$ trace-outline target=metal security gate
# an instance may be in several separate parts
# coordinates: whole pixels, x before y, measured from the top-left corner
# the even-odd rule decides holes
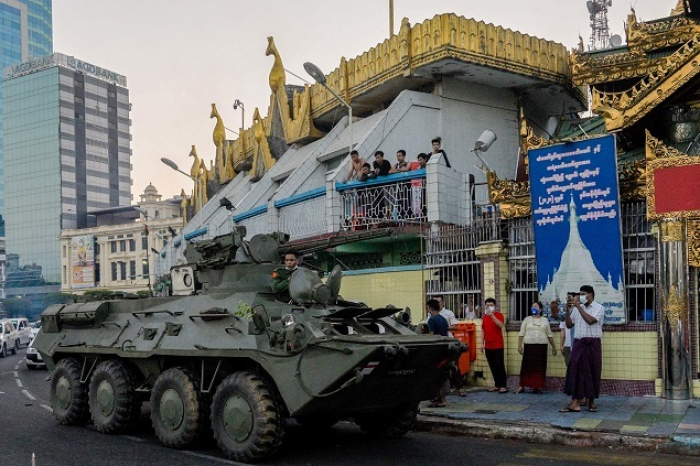
[[[458,319],[464,319],[468,311],[474,311],[479,317],[482,300],[482,270],[480,262],[476,255],[476,248],[481,243],[500,239],[500,219],[494,215],[476,219],[470,226],[440,225],[434,224],[425,238],[426,249],[425,256],[425,265],[431,276],[426,282],[426,294],[429,299],[438,296],[443,296],[446,308],[452,309]]]

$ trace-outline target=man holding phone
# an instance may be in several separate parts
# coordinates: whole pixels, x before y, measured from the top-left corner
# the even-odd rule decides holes
[[[569,295],[567,304],[571,304],[571,311],[566,313],[566,327],[575,329],[573,346],[570,359],[565,390],[572,398],[568,406],[559,412],[581,412],[581,407],[578,400],[586,398],[588,405],[588,410],[595,413],[598,409],[593,400],[599,397],[602,371],[602,332],[604,316],[604,307],[594,300],[595,296],[593,287],[589,285],[582,285],[578,295]]]

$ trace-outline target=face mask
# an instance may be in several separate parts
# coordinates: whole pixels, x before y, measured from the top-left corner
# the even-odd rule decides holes
[[[582,304],[586,304],[588,300],[588,296],[586,295],[580,295],[580,301]]]
[[[488,306],[487,309],[490,312],[494,312],[495,310],[495,306]]]
[[[531,314],[533,315],[537,315],[539,314],[539,310],[540,309],[532,307],[534,308],[531,308]]]

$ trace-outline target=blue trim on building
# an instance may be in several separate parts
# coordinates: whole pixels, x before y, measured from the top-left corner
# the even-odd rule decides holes
[[[275,208],[280,208],[296,204],[303,202],[307,200],[313,199],[324,196],[326,192],[326,187],[321,187],[312,190],[297,194],[274,202]]]
[[[377,273],[405,272],[412,271],[420,271],[422,267],[420,264],[413,264],[415,265],[396,266],[377,268],[371,269],[353,270],[343,271],[343,275],[361,275]]]
[[[346,183],[337,182],[335,187],[337,191],[341,192],[345,190],[353,189],[370,186],[384,185],[421,178],[425,179],[426,171],[424,168],[407,172],[392,174],[375,178],[364,182],[360,181],[353,181]]]
[[[205,226],[197,230],[185,234],[184,237],[185,240],[189,240],[199,236],[201,236],[207,233],[209,227]]]
[[[239,222],[246,219],[260,215],[266,213],[268,209],[267,205],[262,205],[264,206],[259,206],[237,215],[233,216],[233,222]]]

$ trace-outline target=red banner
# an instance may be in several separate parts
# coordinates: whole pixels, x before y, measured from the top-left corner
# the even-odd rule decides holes
[[[661,214],[679,212],[696,211],[700,210],[700,164],[693,164],[691,165],[657,168],[654,172],[655,214]]]

